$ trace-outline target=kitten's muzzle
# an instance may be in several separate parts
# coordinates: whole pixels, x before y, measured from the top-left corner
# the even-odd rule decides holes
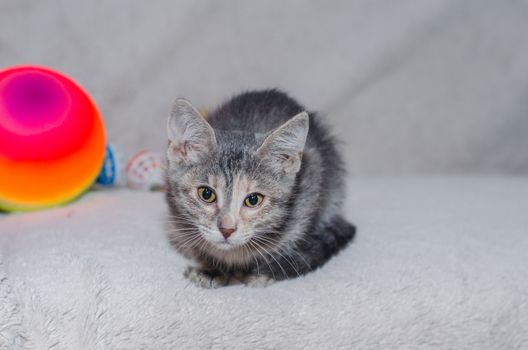
[[[222,234],[225,239],[229,238],[236,230],[236,228],[231,228],[219,227],[219,230]]]

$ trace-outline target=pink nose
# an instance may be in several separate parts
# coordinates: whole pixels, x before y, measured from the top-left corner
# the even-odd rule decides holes
[[[235,232],[236,228],[229,228],[219,227],[220,232],[221,232],[225,239],[227,239],[229,237]]]

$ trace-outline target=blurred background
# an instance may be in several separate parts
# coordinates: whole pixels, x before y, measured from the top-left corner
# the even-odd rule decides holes
[[[528,1],[461,0],[425,0],[294,1],[139,1],[125,0],[103,1],[60,1],[0,0],[0,67],[22,64],[44,65],[61,71],[79,82],[94,98],[104,117],[110,142],[128,156],[146,149],[162,152],[166,143],[165,121],[172,101],[177,97],[186,97],[198,106],[212,108],[231,96],[244,90],[277,87],[284,90],[311,110],[320,111],[341,140],[349,171],[354,175],[384,175],[484,173],[528,174]]]

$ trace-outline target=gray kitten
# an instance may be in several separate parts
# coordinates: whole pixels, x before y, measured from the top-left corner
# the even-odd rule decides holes
[[[177,99],[168,120],[169,145],[167,152],[166,197],[170,211],[169,224],[172,243],[180,252],[198,262],[199,266],[186,269],[185,276],[198,285],[209,288],[239,282],[254,286],[266,286],[274,281],[301,276],[321,266],[348,243],[355,236],[355,227],[342,217],[340,211],[344,193],[343,164],[333,139],[314,113],[309,113],[293,99],[276,89],[243,93],[233,98],[212,112],[206,119],[187,100]]]

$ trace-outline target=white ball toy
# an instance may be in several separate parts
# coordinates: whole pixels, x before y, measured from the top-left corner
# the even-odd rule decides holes
[[[160,154],[150,151],[142,151],[130,159],[126,168],[127,186],[133,189],[156,191],[155,190],[164,190],[163,167],[163,159]]]

